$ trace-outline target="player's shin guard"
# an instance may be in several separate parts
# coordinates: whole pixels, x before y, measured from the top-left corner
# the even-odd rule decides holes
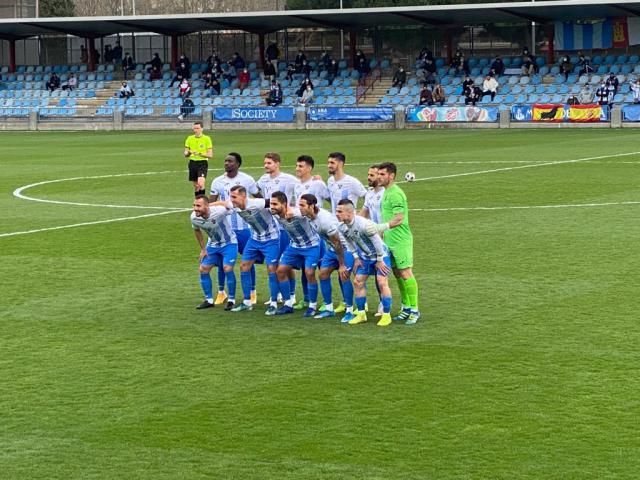
[[[243,297],[245,301],[250,301],[251,287],[251,283],[250,272],[248,271],[242,271],[241,274],[241,284],[243,292]]]
[[[366,300],[366,296],[364,297],[355,297],[356,306],[359,312],[364,312],[365,308]]]
[[[332,304],[332,285],[330,277],[329,279],[320,279],[320,288],[325,304],[328,305]]]
[[[268,274],[270,295],[270,299],[273,304],[277,303],[277,298],[279,285],[278,284],[277,276],[275,272]]]
[[[343,295],[344,302],[347,307],[352,307],[353,305],[354,293],[354,289],[351,280],[345,281],[340,283]]]
[[[383,313],[390,313],[392,301],[392,297],[381,296],[381,301],[383,308]]]
[[[207,273],[200,273],[200,283],[206,299],[213,301],[212,288],[212,280],[210,275],[207,271]]]
[[[235,300],[236,288],[237,284],[236,282],[236,278],[235,274],[233,270],[227,272],[225,272],[227,288],[228,288],[228,293],[229,299],[230,301]]]
[[[408,299],[408,305],[414,310],[418,310],[418,285],[416,280],[413,276],[410,278],[405,280],[405,287]]]
[[[303,272],[301,276],[301,281],[303,293],[303,298],[305,302],[309,302],[310,300],[310,295],[308,283],[308,280],[303,270]],[[316,287],[316,293],[317,291],[317,285]]]

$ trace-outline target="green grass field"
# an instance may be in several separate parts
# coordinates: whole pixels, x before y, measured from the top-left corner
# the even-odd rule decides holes
[[[184,133],[0,133],[0,478],[7,479],[577,479],[637,478],[640,470],[640,365],[639,280],[640,145],[637,132],[600,130],[344,132],[213,132],[216,157],[209,179],[217,174],[223,153],[236,150],[244,156],[246,172],[258,176],[264,152],[280,151],[290,173],[297,154],[312,154],[324,176],[326,153],[337,150],[347,153],[347,171],[364,180],[368,163],[392,160],[417,174],[418,182],[402,185],[409,197],[423,319],[413,327],[344,326],[335,321],[264,317],[261,308],[246,315],[194,308],[201,300],[196,263],[198,251],[186,213],[168,210],[191,206],[192,194],[181,149]],[[21,192],[31,198],[126,208],[36,202],[15,197],[11,192],[25,185],[66,178],[74,180],[37,185]],[[266,273],[259,269],[260,297],[266,299]]]

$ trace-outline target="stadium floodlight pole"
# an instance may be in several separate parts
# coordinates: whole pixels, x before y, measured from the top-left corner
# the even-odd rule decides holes
[[[343,57],[344,51],[344,30],[341,29],[340,32],[340,61]],[[343,0],[340,0],[339,5],[340,10],[343,10]]]
[[[536,56],[536,38],[535,31],[536,23],[532,21],[531,26],[531,47],[532,55]],[[535,0],[532,0],[532,3],[535,3]]]

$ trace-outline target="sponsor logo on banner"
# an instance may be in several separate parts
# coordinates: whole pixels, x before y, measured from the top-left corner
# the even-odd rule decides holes
[[[407,120],[411,122],[425,122],[429,123],[434,122],[496,122],[498,118],[498,108],[492,107],[412,107],[407,110]]]
[[[307,114],[307,119],[312,122],[390,122],[394,120],[394,115],[393,108],[387,107],[309,107]]]
[[[213,120],[223,122],[294,122],[294,109],[289,107],[216,107],[213,112]]]

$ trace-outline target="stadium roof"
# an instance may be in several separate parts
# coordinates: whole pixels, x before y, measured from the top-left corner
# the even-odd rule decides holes
[[[289,28],[304,28],[361,29],[382,26],[425,25],[435,27],[496,23],[519,23],[532,21],[543,23],[554,21],[589,20],[640,15],[640,1],[632,0],[605,1],[599,0],[558,0],[556,1],[522,2],[402,7],[278,11],[139,16],[83,17],[55,18],[11,19],[0,20],[0,38],[8,40],[22,39],[45,34],[67,34],[82,37],[99,37],[118,33],[153,32],[168,35],[182,35],[200,31],[235,30],[257,33],[268,33]]]

